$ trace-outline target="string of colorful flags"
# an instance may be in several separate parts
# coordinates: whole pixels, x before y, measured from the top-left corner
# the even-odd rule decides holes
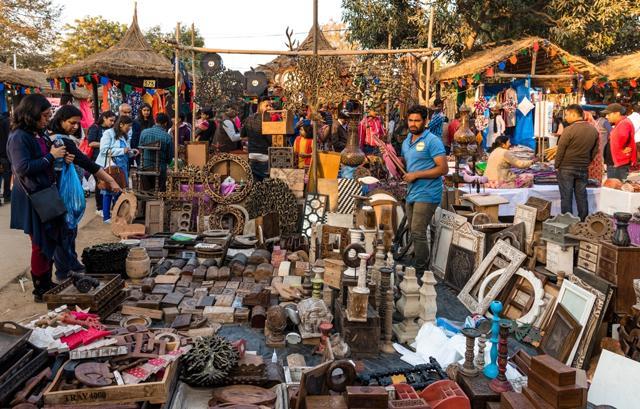
[[[67,84],[74,90],[79,86],[91,89],[94,83],[109,87],[114,85],[114,83],[119,86],[119,81],[113,80],[106,76],[95,74],[87,74],[85,76],[49,79],[49,83],[52,89],[67,89]],[[157,88],[135,87],[129,84],[125,84],[121,87],[125,93],[129,94],[135,90],[137,92],[142,93],[143,91],[151,95],[155,94]],[[174,92],[175,88],[175,85],[165,88],[167,91]]]

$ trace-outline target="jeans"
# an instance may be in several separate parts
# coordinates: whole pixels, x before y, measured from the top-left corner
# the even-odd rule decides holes
[[[103,217],[103,221],[111,220],[111,208],[113,204],[117,201],[119,194],[115,195],[111,192],[103,191],[102,194],[103,201],[102,206]]]
[[[255,182],[259,182],[269,177],[269,163],[255,160],[250,160],[250,166],[253,176]]]
[[[439,204],[437,203],[416,202],[414,203],[406,203],[405,207],[407,220],[407,226],[409,226],[411,236],[414,248],[414,266],[417,272],[421,274],[427,269],[429,258],[429,250],[427,238],[427,230],[430,226],[431,220]]]
[[[611,166],[607,166],[607,178],[615,178],[624,181],[628,176],[630,168],[630,166],[628,165],[618,167],[614,167],[612,164]]]
[[[558,169],[557,176],[561,199],[561,213],[573,213],[573,198],[575,192],[575,199],[579,217],[583,222],[589,213],[587,194],[587,187],[588,175],[587,170],[571,169]]]
[[[62,235],[62,239],[56,246],[54,254],[54,262],[56,269],[56,275],[60,280],[68,278],[70,271],[84,271],[84,266],[78,261],[78,257],[75,249],[76,245],[77,229],[69,230],[71,229],[64,229]]]

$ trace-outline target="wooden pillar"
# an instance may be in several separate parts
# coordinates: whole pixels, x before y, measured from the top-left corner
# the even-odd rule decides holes
[[[312,182],[311,191],[317,194],[318,178],[318,151],[317,147],[318,139],[318,127],[317,120],[313,118],[313,117],[318,115],[319,101],[319,85],[316,81],[313,104],[312,121],[313,131],[312,161],[310,170],[311,174],[309,178]],[[313,50],[314,62],[318,64],[318,0],[313,0]]]
[[[178,142],[179,142],[177,126],[178,121],[179,99],[179,49],[175,47],[174,64],[174,87],[175,85],[174,94],[174,124],[175,128],[174,137],[174,171],[178,172],[178,163],[179,151]],[[178,22],[176,26],[176,31],[175,35],[177,44],[180,44],[180,23]]]
[[[100,114],[101,106],[101,101],[99,100],[98,91],[98,83],[92,76],[91,80],[92,88],[92,94],[94,102],[93,103],[93,108],[94,122],[97,122]]]
[[[195,115],[196,111],[196,104],[195,100],[197,88],[196,83],[195,58],[195,51],[192,51],[192,95],[191,99],[192,105],[192,132],[191,130],[192,135],[191,140],[193,140],[193,134],[196,128],[196,119]],[[195,26],[192,22],[192,26],[191,41],[192,47],[195,47]],[[177,127],[176,130],[177,133]]]
[[[426,102],[424,103],[428,106],[429,105],[430,95],[431,68],[432,62],[432,53],[427,57],[426,80],[426,87],[425,96]],[[429,26],[428,33],[428,48],[432,48],[433,27],[434,13],[434,8],[433,3],[430,8]]]

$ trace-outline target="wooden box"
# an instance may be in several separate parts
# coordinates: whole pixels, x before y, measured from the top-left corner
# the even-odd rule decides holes
[[[550,380],[545,378],[533,371],[530,371],[528,379],[528,387],[534,392],[541,396],[543,399],[554,407],[560,409],[566,409],[580,407],[585,407],[587,402],[587,394],[586,381],[584,386],[576,384],[564,386],[553,385]]]
[[[204,167],[208,161],[208,143],[206,142],[193,141],[186,144],[186,155],[187,165],[193,165],[199,167]]]
[[[463,391],[469,399],[471,404],[471,409],[485,409],[488,402],[500,402],[500,394],[490,389],[489,384],[490,380],[482,375],[474,377],[467,377],[458,372],[457,381]]]
[[[358,358],[377,357],[379,354],[379,346],[381,329],[380,326],[380,319],[376,310],[370,305],[368,305],[367,318],[367,322],[348,322],[346,314],[346,307],[339,305],[336,309],[336,315],[334,323],[337,323],[344,340],[349,346],[354,357]]]
[[[503,409],[535,409],[535,408],[525,395],[515,392],[506,392],[501,395],[501,401],[500,408]]]
[[[277,110],[273,111],[266,111],[263,113],[262,128],[262,134],[267,135],[290,135],[294,133],[293,114],[286,110]],[[278,121],[272,121],[270,120],[273,114],[279,115],[282,119]]]
[[[574,224],[580,221],[580,219],[567,213],[568,214],[560,214],[542,223],[542,238],[551,241],[562,244],[568,244],[575,243],[577,240],[565,236],[569,233],[569,228]]]
[[[204,308],[203,314],[210,322],[225,323],[234,323],[234,316],[235,308],[231,307],[209,306]]]
[[[306,405],[306,409],[347,409],[348,407],[344,397],[341,395],[318,395],[316,396],[306,396],[305,401]]]
[[[618,314],[628,314],[632,307],[636,302],[635,292],[633,286],[633,279],[640,279],[640,247],[633,246],[627,247],[619,247],[607,241],[602,241],[600,245],[599,261],[598,266],[597,275],[614,284],[617,288],[614,306],[614,312]]]
[[[546,245],[547,249],[547,261],[546,268],[553,273],[557,274],[562,271],[566,274],[570,274],[573,270],[574,252],[574,248],[571,246],[566,247],[551,241],[547,241]]]
[[[349,408],[378,409],[386,409],[388,405],[388,401],[389,395],[384,387],[380,386],[347,386],[346,393],[347,401],[347,405]]]
[[[171,387],[178,370],[178,361],[172,363],[167,367],[161,380],[156,382],[149,382],[132,385],[118,385],[103,387],[66,390],[57,390],[62,380],[63,371],[59,371],[51,384],[44,392],[44,401],[46,405],[72,405],[98,404],[102,406],[106,404],[134,403],[147,401],[153,404],[160,404],[164,403],[171,398]]]
[[[540,355],[531,358],[530,372],[534,372],[554,385],[561,386],[566,386],[576,384],[576,374],[577,370],[562,363],[556,359],[548,355]]]

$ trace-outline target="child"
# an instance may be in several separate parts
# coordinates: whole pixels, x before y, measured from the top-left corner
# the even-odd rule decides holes
[[[313,144],[313,129],[309,120],[304,120],[300,128],[300,135],[295,138],[294,145],[294,153],[298,159],[298,168],[302,169],[307,168],[311,165]]]

